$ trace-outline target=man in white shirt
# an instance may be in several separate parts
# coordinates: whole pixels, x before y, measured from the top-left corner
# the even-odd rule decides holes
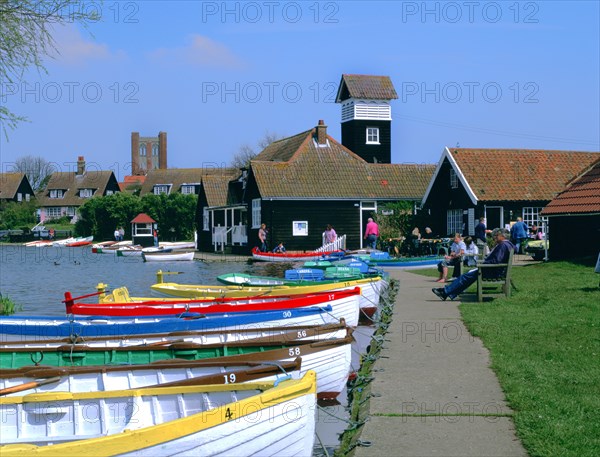
[[[448,269],[449,265],[455,267],[459,265],[466,250],[466,246],[462,239],[460,233],[455,233],[453,242],[451,246],[449,255],[445,256],[443,260],[438,263],[438,270],[440,274],[439,279],[435,282],[445,283],[447,279]]]

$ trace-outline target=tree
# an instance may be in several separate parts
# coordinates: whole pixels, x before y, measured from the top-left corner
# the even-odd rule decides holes
[[[36,157],[29,155],[17,159],[14,164],[15,170],[26,174],[30,184],[35,192],[44,189],[53,171],[49,162],[45,159],[41,157]]]
[[[37,222],[36,217],[36,205],[33,201],[29,202],[4,202],[0,203],[0,229],[19,229],[32,227]]]
[[[26,70],[31,67],[46,73],[45,67],[43,63],[44,58],[51,57],[52,53],[59,52],[52,36],[53,25],[65,25],[69,23],[84,23],[88,21],[95,21],[99,19],[96,11],[89,11],[71,0],[0,0],[0,83],[5,89],[21,80]],[[27,119],[12,112],[5,105],[0,105],[0,123],[6,136],[6,127],[13,129],[21,122]]]
[[[252,160],[263,150],[272,143],[282,138],[280,135],[272,132],[266,131],[264,135],[257,143],[257,150],[248,144],[243,144],[238,151],[233,157],[231,163],[231,167],[236,168],[248,168]]]

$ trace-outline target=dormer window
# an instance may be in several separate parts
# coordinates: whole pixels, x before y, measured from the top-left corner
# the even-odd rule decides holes
[[[192,184],[183,184],[181,187],[181,193],[187,195],[196,193],[196,186]]]
[[[62,189],[51,189],[49,193],[49,197],[55,199],[64,198],[64,190]]]
[[[82,198],[88,198],[93,196],[94,191],[95,190],[86,188],[84,189],[80,189],[79,192],[79,196]]]
[[[171,185],[166,185],[161,184],[157,185],[154,185],[153,189],[153,193],[156,195],[165,194],[169,194],[170,186]]]
[[[375,128],[371,127],[366,129],[366,143],[369,144],[380,144],[379,137],[379,128]]]

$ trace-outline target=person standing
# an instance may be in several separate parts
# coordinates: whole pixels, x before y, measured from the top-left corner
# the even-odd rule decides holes
[[[258,232],[259,246],[259,250],[262,252],[267,252],[267,245],[266,241],[267,237],[267,228],[265,223],[262,223],[260,227]]]
[[[515,245],[515,253],[521,253],[521,246],[524,241],[528,239],[528,227],[523,221],[521,217],[517,217],[517,222],[514,223],[510,230],[511,238],[512,243]]]
[[[483,264],[495,264],[508,263],[510,252],[516,248],[508,239],[510,232],[506,229],[497,228],[493,230],[492,235],[497,244],[483,262]],[[474,268],[461,276],[448,285],[442,288],[433,288],[432,292],[441,299],[445,301],[448,297],[452,300],[466,289],[477,280],[478,273],[478,269]],[[483,269],[482,275],[486,278],[494,278],[502,276],[505,272],[498,268],[496,269]]]
[[[326,244],[335,242],[337,239],[337,234],[333,227],[329,224],[328,224],[324,233],[325,241]]]
[[[119,229],[119,241],[124,241],[125,229],[121,226]]]
[[[377,240],[379,236],[379,230],[378,223],[374,222],[373,218],[368,218],[368,222],[366,226],[365,234],[364,235],[364,239],[367,240],[367,246],[372,249],[376,249]]]
[[[159,246],[158,235],[158,229],[154,227],[153,232],[154,246],[157,247]]]
[[[120,233],[119,235],[119,230],[117,227],[114,232],[114,237],[116,242],[117,242],[121,241],[119,239]]]
[[[487,233],[490,233],[491,231],[487,229],[485,222],[485,217],[479,217],[479,224],[475,226],[474,232],[476,244],[478,248],[482,251],[484,255],[489,255],[489,248],[487,242]]]

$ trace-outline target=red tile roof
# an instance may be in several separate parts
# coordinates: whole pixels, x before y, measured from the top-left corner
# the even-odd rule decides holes
[[[421,199],[435,169],[435,165],[370,164],[328,135],[328,145],[324,147],[318,146],[315,140],[316,128],[273,143],[251,161],[251,168],[257,183],[261,197],[266,198],[361,199]]]
[[[150,216],[145,213],[140,213],[130,222],[133,223],[155,223],[156,221],[150,217]]]
[[[600,213],[600,159],[581,176],[572,181],[565,190],[549,203],[542,211],[542,215],[547,216],[551,215],[568,214]]]
[[[391,80],[389,76],[358,75],[352,74],[344,74],[342,76],[336,99],[337,104],[349,98],[376,100],[388,100],[397,99],[398,97]]]
[[[451,155],[479,201],[498,201],[550,200],[563,190],[566,184],[600,157],[598,152],[563,151],[549,150],[489,149],[449,148]]]

